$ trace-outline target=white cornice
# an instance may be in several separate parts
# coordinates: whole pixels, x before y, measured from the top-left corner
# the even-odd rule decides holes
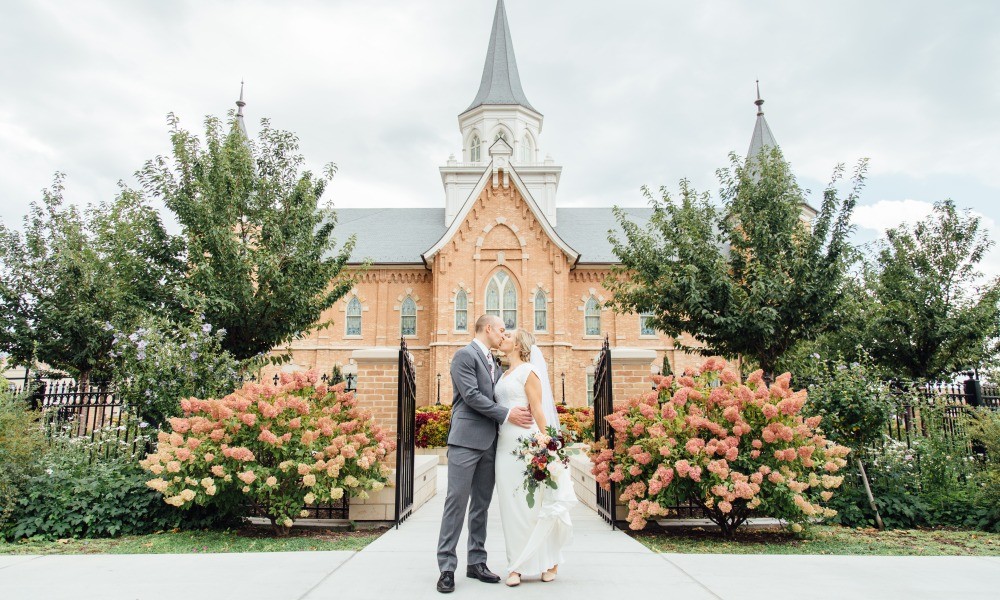
[[[527,204],[546,234],[567,257],[571,268],[581,256],[561,238],[553,228],[515,169],[504,161],[505,165],[505,173]],[[493,178],[496,162],[494,158],[486,166],[484,172],[445,233],[435,244],[422,255],[425,264],[429,265],[429,261],[437,254],[458,231],[471,209],[489,181]]]

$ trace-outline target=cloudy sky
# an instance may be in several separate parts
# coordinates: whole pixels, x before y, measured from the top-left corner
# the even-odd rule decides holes
[[[688,177],[697,188],[717,192],[714,170],[726,164],[729,151],[745,154],[754,122],[754,80],[760,78],[768,122],[800,180],[817,198],[836,164],[871,158],[870,179],[856,214],[857,240],[870,241],[886,228],[927,215],[933,202],[948,197],[981,215],[995,240],[1000,234],[1000,2],[836,1],[685,2],[669,0],[506,0],[507,11],[523,87],[530,102],[546,116],[539,147],[564,167],[559,206],[641,205],[640,185],[677,187],[678,179]],[[316,168],[333,161],[341,168],[328,194],[337,206],[443,206],[444,197],[437,169],[461,144],[456,118],[478,91],[495,0],[379,0],[267,2],[27,1],[0,0],[0,219],[14,226],[58,170],[68,174],[67,200],[84,205],[113,197],[118,179],[130,184],[144,160],[169,151],[166,114],[173,111],[187,128],[199,131],[205,114],[224,115],[237,98],[241,78],[246,80],[246,113],[252,134],[260,117],[299,135],[305,157]],[[1000,275],[1000,250],[994,250],[985,269]]]

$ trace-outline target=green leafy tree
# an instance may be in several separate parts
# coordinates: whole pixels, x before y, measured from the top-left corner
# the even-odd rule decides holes
[[[977,267],[993,242],[982,228],[980,219],[968,211],[960,212],[951,199],[935,203],[933,215],[911,226],[904,225],[890,230],[864,276],[870,300],[866,305],[867,345],[873,358],[887,370],[900,376],[912,378],[938,378],[988,362],[996,353],[996,340],[1000,333],[1000,278],[985,282]]]
[[[721,209],[712,204],[707,194],[698,194],[685,179],[680,182],[680,196],[676,201],[663,188],[659,200],[644,187],[643,191],[654,211],[646,228],[629,221],[624,210],[615,209],[625,237],[609,237],[621,262],[607,283],[614,295],[612,305],[621,312],[652,312],[651,325],[677,339],[683,331],[693,334],[705,347],[677,345],[685,350],[709,355],[744,356],[754,361],[771,376],[782,356],[799,341],[812,339],[830,327],[841,299],[844,276],[850,255],[850,217],[863,184],[867,161],[861,161],[855,170],[851,192],[842,200],[834,186],[842,176],[844,167],[838,165],[815,219],[809,225],[801,217],[805,196],[778,149],[766,149],[747,162],[731,154],[731,168],[717,171],[721,186]]]
[[[124,189],[115,200],[83,211],[64,202],[64,175],[57,173],[51,187],[43,192],[42,202],[33,203],[20,231],[0,225],[0,349],[10,354],[12,363],[32,366],[38,361],[87,381],[93,374],[108,377],[113,328],[127,328],[143,311],[178,311],[181,301],[174,284],[180,263],[173,255],[179,248],[166,233],[155,210],[144,203],[136,194]]]
[[[256,141],[247,139],[230,112],[228,126],[214,116],[206,119],[205,142],[183,129],[172,114],[170,120],[173,158],[160,156],[148,162],[138,175],[146,193],[163,201],[179,222],[186,245],[187,269],[185,283],[190,292],[203,300],[206,321],[226,331],[223,348],[240,360],[260,355],[288,342],[317,326],[322,312],[344,295],[355,283],[342,272],[355,242],[352,237],[336,252],[333,236],[336,219],[331,207],[319,207],[319,200],[336,168],[329,164],[321,178],[304,169],[304,159],[298,152],[298,139],[291,133],[272,129],[265,119]]]

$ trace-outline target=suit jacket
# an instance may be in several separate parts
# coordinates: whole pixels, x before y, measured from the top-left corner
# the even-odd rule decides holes
[[[493,444],[497,436],[498,426],[506,420],[508,409],[497,404],[494,398],[494,386],[500,375],[499,365],[495,368],[496,380],[491,377],[488,359],[474,342],[457,351],[453,357],[450,371],[454,390],[453,397],[451,423],[447,444],[479,450],[487,450]]]

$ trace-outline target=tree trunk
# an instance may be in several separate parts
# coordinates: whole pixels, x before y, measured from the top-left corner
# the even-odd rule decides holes
[[[271,522],[273,530],[277,537],[287,537],[290,533],[291,528],[283,525],[279,525],[274,517],[268,517]]]
[[[873,496],[868,478],[862,462],[860,456],[856,456],[856,460],[869,503],[870,507],[874,512],[877,526],[879,530],[884,530],[885,528]]]

